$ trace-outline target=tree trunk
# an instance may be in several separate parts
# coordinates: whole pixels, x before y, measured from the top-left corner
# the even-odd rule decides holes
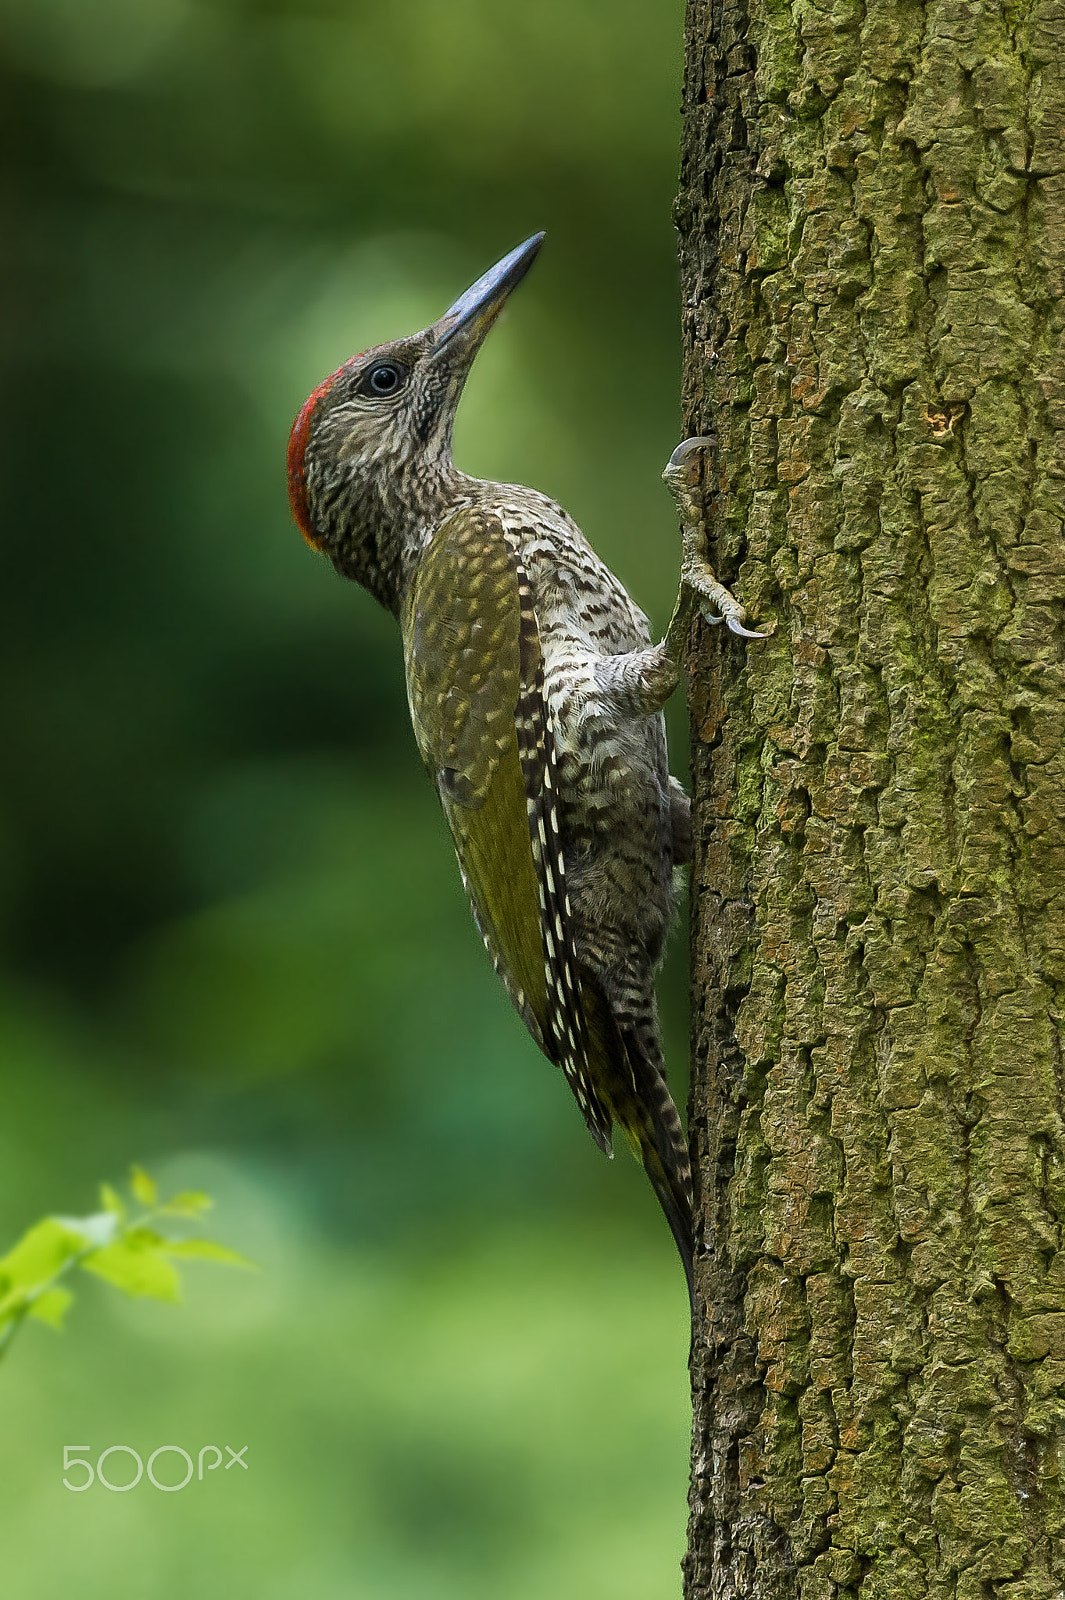
[[[681,226],[688,428],[720,439],[708,514],[711,560],[773,637],[752,647],[698,624],[691,680],[695,798],[692,1135],[699,1173],[700,1292],[706,1308],[693,1350],[695,1416],[688,1596],[1043,1600],[1065,1592],[1065,1496],[1059,1470],[1065,1379],[1063,1024],[1065,1013],[1065,361],[1065,9],[1060,0],[835,0],[689,0]]]

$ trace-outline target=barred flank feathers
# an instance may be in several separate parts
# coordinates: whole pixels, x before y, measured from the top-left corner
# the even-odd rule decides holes
[[[525,783],[530,840],[538,886],[547,986],[548,1055],[561,1067],[594,1140],[607,1155],[611,1155],[611,1115],[597,1094],[589,1067],[588,1037],[579,989],[571,960],[570,913],[561,840],[555,753],[546,703],[538,629],[529,582],[514,541],[508,540],[517,575],[520,607],[519,646],[522,670],[520,691],[515,716],[518,750]]]

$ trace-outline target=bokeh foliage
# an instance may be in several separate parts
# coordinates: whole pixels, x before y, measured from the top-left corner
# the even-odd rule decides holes
[[[28,1324],[37,1320],[61,1332],[76,1295],[70,1284],[79,1269],[102,1278],[126,1294],[174,1302],[180,1301],[181,1279],[175,1262],[191,1258],[249,1267],[253,1264],[228,1247],[188,1228],[198,1228],[213,1202],[204,1191],[184,1191],[164,1200],[152,1178],[141,1167],[133,1166],[127,1200],[107,1182],[100,1186],[101,1210],[83,1217],[49,1216],[36,1221],[0,1258],[0,1359],[5,1358],[16,1336]]]
[[[78,1341],[38,1337],[7,1376],[0,1485],[6,1556],[26,1594],[61,1593],[72,1573],[43,1529],[77,1521],[79,1593],[113,1593],[134,1559],[143,1595],[479,1595],[673,1594],[684,1518],[684,1285],[651,1197],[623,1150],[611,1168],[594,1152],[560,1080],[526,1040],[479,950],[435,803],[412,748],[394,623],[305,549],[288,520],[282,465],[289,421],[309,387],[353,350],[424,324],[493,259],[536,228],[548,229],[546,250],[478,362],[457,427],[456,456],[467,469],[535,484],[562,499],[660,626],[671,604],[678,540],[658,473],[677,436],[677,317],[673,227],[682,11],[679,0],[494,0],[0,0],[3,87],[5,580],[0,589],[0,939],[0,1208],[9,1238],[44,1211],[75,1209],[97,1176],[140,1156],[176,1186],[208,1183],[225,1237],[264,1266],[260,1279],[197,1280],[165,1328],[150,1308],[84,1300]],[[68,1437],[151,1446],[223,1425],[252,1439],[253,1470],[232,1498],[63,1496],[55,1464]],[[678,963],[666,985],[668,1055],[683,1069],[683,980]]]

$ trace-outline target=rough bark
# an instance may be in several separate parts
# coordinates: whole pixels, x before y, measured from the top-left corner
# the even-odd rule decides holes
[[[720,438],[710,521],[712,559],[773,637],[747,649],[699,625],[691,675],[697,849],[693,880],[693,1138],[700,1176],[700,1288],[707,1314],[695,1340],[690,1596],[1048,1600],[1065,1590],[1065,1498],[1059,1464],[1065,1382],[1063,1019],[1065,1012],[1065,369],[1065,9],[1059,0],[999,4],[994,0],[689,0],[681,227],[688,429]]]

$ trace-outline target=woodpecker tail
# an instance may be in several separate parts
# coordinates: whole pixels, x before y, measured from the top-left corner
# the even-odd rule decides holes
[[[643,1165],[673,1235],[684,1269],[690,1301],[694,1309],[693,1254],[693,1199],[689,1149],[680,1119],[666,1082],[654,1023],[651,1018],[622,1027],[597,977],[584,968],[580,973],[581,996],[592,1049],[596,1088],[618,1122]]]

